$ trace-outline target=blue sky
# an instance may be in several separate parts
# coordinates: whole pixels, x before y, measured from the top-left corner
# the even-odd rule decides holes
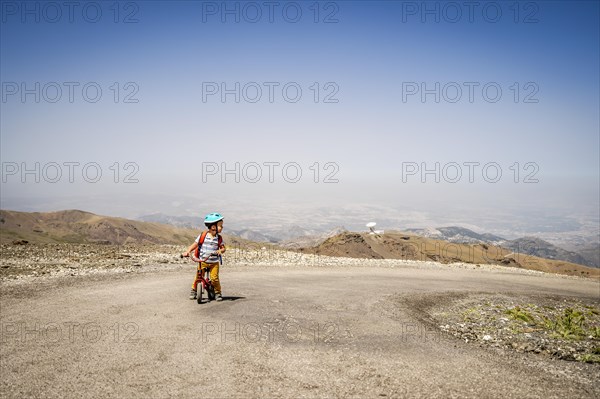
[[[517,205],[560,208],[568,215],[574,206],[597,207],[599,191],[599,2],[479,2],[470,19],[464,2],[279,2],[270,23],[265,2],[118,2],[81,2],[71,21],[64,5],[60,19],[44,2],[2,2],[0,65],[3,94],[1,115],[2,207],[16,208],[27,197],[27,210],[51,210],[55,203],[48,198],[81,198],[78,207],[111,212],[105,203],[96,206],[90,198],[101,193],[112,195],[116,213],[132,214],[161,209],[159,205],[125,213],[117,202],[126,195],[147,196],[167,192],[175,196],[204,196],[206,192],[218,192],[230,200],[242,196],[256,199],[257,208],[267,198],[285,201],[319,197],[319,204],[334,207],[354,201],[410,207],[428,212],[433,205],[451,212],[475,197],[484,211]],[[203,161],[228,165],[271,162],[298,162],[305,178],[296,185],[278,179],[257,184],[214,178],[199,184]],[[457,183],[435,182],[432,175],[412,175],[404,182],[402,173],[408,162],[429,166],[469,162],[499,164],[504,179],[491,184],[478,174],[472,184],[464,178]],[[100,164],[104,178],[95,185],[80,179],[50,183],[42,175],[39,183],[11,172],[13,166],[71,162]],[[203,90],[211,84],[233,88],[238,81],[241,88],[255,81],[264,91],[256,104],[229,94],[223,104],[218,93],[203,100]],[[312,164],[318,161],[322,179],[326,162],[336,163],[338,184],[312,183]],[[80,88],[92,81],[103,90],[99,102],[86,102]],[[45,100],[43,86],[56,81],[64,91],[56,104]],[[286,102],[281,87],[292,82],[303,91],[298,103]],[[17,84],[32,88],[39,82],[41,101],[36,103],[33,95],[7,94]],[[419,93],[402,96],[407,88],[434,88],[439,84],[439,103],[431,93],[422,101]],[[122,184],[126,162],[136,163],[136,184]],[[502,89],[498,102],[486,101],[482,89],[485,85]],[[523,184],[527,163],[535,164],[538,183]],[[76,82],[73,103],[69,102],[65,82]],[[274,85],[274,102],[269,102],[266,81]],[[222,11],[238,7],[240,21]],[[119,182],[114,183],[114,162],[119,162]],[[473,102],[469,102],[467,81],[474,87]],[[439,22],[423,8],[439,10]],[[124,103],[127,93],[138,103]],[[516,161],[521,172],[514,183]],[[337,103],[323,102],[328,93]],[[303,14],[292,24],[299,8]],[[92,24],[97,9],[102,15]],[[33,13],[21,14],[26,6]],[[118,85],[118,103],[113,99]],[[261,17],[253,13],[259,6]]]

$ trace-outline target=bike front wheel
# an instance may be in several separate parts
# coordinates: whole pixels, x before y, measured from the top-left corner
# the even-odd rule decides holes
[[[204,291],[202,282],[198,282],[197,289],[197,303],[200,304],[202,303],[203,291]]]

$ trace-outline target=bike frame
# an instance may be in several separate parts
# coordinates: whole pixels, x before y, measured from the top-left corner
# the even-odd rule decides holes
[[[196,283],[197,300],[199,304],[202,303],[202,291],[205,291],[207,295],[207,299],[210,301],[215,299],[214,287],[210,278],[210,268],[208,267],[202,268],[202,264],[213,254],[210,254],[204,259],[197,258],[193,253],[189,255],[190,259],[198,263],[197,270],[197,284]],[[201,272],[205,269],[205,273]],[[202,284],[200,287],[197,285]]]
[[[204,289],[206,289],[210,286],[211,287],[213,286],[212,282],[210,279],[210,269],[207,267],[202,269],[201,267],[201,263],[198,264],[197,271],[198,279],[197,284],[202,284]],[[204,269],[205,273],[201,273]]]

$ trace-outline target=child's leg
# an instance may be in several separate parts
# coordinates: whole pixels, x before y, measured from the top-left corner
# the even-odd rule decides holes
[[[215,289],[215,293],[217,294],[221,293],[221,287],[219,279],[219,263],[218,263],[211,265],[210,272],[210,278],[212,282]]]
[[[198,282],[198,271],[196,271],[194,279],[192,286],[192,290],[196,291]],[[197,270],[201,267],[199,263]]]

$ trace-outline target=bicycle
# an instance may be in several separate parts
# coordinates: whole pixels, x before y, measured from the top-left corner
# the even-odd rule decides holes
[[[218,253],[214,252],[215,253],[208,254],[205,259],[201,259],[196,257],[193,253],[188,255],[187,257],[192,259],[193,262],[198,262],[197,275],[196,297],[198,305],[202,303],[202,298],[205,291],[209,301],[215,300],[216,296],[215,293],[214,286],[210,278],[210,271],[208,267],[203,269],[201,267],[202,262],[205,262],[211,256]],[[184,255],[180,253],[180,258],[184,258]]]

